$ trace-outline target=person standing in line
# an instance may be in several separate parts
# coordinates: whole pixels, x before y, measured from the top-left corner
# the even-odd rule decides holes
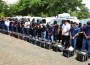
[[[31,29],[32,33],[31,33],[33,37],[36,37],[37,33],[37,29],[36,26],[37,28],[37,23],[35,23],[35,19],[33,19],[31,23]]]
[[[53,25],[49,25],[48,32],[48,40],[52,42],[54,41],[54,26]]]
[[[30,19],[26,19],[28,20],[26,21],[24,26],[26,31],[26,35],[29,35],[30,33]]]
[[[90,21],[88,22],[87,23],[87,24],[83,29],[84,38],[83,39],[81,51],[84,51],[86,49],[86,45],[88,45],[88,55],[90,59]]]
[[[73,22],[73,24],[70,30],[70,47],[71,45],[74,49],[75,52],[76,48],[77,37],[79,33],[79,29],[76,22]]]
[[[63,20],[62,31],[62,45],[66,46],[65,47],[65,49],[69,47],[69,41],[70,37],[69,32],[71,27],[69,23],[68,24],[67,20]]]
[[[44,22],[47,22],[44,20],[42,20],[41,27],[41,39],[44,40],[46,39],[46,25],[45,27]]]
[[[14,32],[14,20],[12,19],[10,23],[11,31]]]
[[[24,34],[25,34],[24,30],[25,20],[23,19],[21,19],[20,25],[21,33]]]
[[[5,22],[7,32],[9,33],[9,29],[10,21],[9,19],[6,19]]]

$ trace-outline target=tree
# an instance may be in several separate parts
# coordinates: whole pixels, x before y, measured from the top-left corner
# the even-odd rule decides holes
[[[63,12],[67,13],[71,13],[70,14],[75,16],[75,14],[78,18],[82,19],[80,18],[86,18],[87,17],[89,13],[87,7],[86,9],[85,5],[82,4],[82,0],[19,0],[18,2],[9,6],[10,7],[9,10],[10,12],[7,14],[5,10],[5,14],[9,16],[18,15],[27,16],[25,15],[38,16],[45,16],[43,17],[48,16],[55,16],[61,13],[65,13]],[[81,9],[79,11],[77,8],[77,7]]]

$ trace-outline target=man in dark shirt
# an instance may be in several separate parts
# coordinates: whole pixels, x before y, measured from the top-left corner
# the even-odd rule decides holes
[[[48,31],[48,40],[50,41],[54,41],[54,26],[52,25],[50,25]]]
[[[24,27],[25,23],[24,19],[21,19],[20,25],[21,33],[24,34]]]
[[[46,39],[46,27],[42,22],[41,27],[41,39],[44,40]]]
[[[79,28],[77,27],[77,23],[75,22],[74,21],[73,25],[70,30],[70,47],[71,45],[74,49],[75,52],[76,48],[77,36],[79,32]]]
[[[14,31],[18,33],[19,31],[19,26],[21,25],[18,25],[18,21],[19,20],[15,19],[14,28],[15,30]]]
[[[88,46],[88,54],[90,58],[90,21],[86,23],[88,24],[84,27],[83,32],[84,36],[83,40],[82,49],[80,50],[84,51],[86,47],[87,44]]]

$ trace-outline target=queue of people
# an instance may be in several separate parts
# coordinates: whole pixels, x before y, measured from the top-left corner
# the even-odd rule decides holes
[[[79,44],[82,44],[80,50],[83,51],[87,49],[88,50],[88,54],[90,58],[90,21],[87,22],[87,23],[88,24],[83,26],[80,22],[79,24],[77,23],[75,22],[77,21],[69,22],[67,21],[69,20],[62,20],[62,24],[60,25],[57,24],[57,21],[53,21],[55,22],[51,25],[48,24],[46,25],[42,23],[46,21],[44,20],[40,20],[42,21],[37,20],[37,22],[35,22],[34,18],[31,22],[30,19],[25,20],[23,19],[19,20],[15,19],[0,19],[0,29],[3,30],[7,30],[9,34],[9,32],[10,32],[14,33],[12,32],[21,33],[27,35],[32,35],[33,37],[37,37],[42,39],[43,40],[47,39],[52,42],[55,41],[56,43],[62,41],[61,44],[67,48],[71,46],[75,49],[73,50],[76,51],[77,47],[80,47]]]

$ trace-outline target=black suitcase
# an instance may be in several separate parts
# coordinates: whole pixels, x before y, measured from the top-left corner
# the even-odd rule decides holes
[[[74,55],[74,51],[72,51],[65,49],[67,50],[63,50],[63,56],[68,57],[68,58]]]
[[[61,52],[66,48],[60,44],[62,43],[60,43],[53,44],[53,48],[52,46],[53,51],[57,51],[55,52],[59,51]]]
[[[80,52],[78,53],[77,54],[77,58],[75,58],[79,61],[84,62],[88,60],[88,54],[85,52]]]
[[[41,47],[41,40],[39,39],[36,40],[36,45]]]
[[[52,43],[50,42],[46,42],[45,47],[47,49],[51,49],[52,47]]]
[[[31,36],[27,36],[27,42],[30,42],[31,44],[31,39],[34,38],[30,35]]]
[[[52,47],[53,51],[57,52],[58,50],[58,48],[56,44],[55,43]]]
[[[26,41],[27,41],[28,36],[26,34],[24,37],[23,35],[23,40]]]
[[[45,43],[47,43],[43,40],[41,40],[40,43],[41,43],[41,47],[44,48],[45,48]]]
[[[65,48],[65,47],[61,45],[57,45],[58,49],[58,51],[63,52],[63,51]]]
[[[16,33],[15,31],[14,36],[15,38],[19,38],[19,33]]]
[[[36,40],[33,36],[33,38],[31,38],[31,43],[35,45],[36,45]]]
[[[27,41],[27,35],[23,34],[20,34],[20,39],[26,41]]]

